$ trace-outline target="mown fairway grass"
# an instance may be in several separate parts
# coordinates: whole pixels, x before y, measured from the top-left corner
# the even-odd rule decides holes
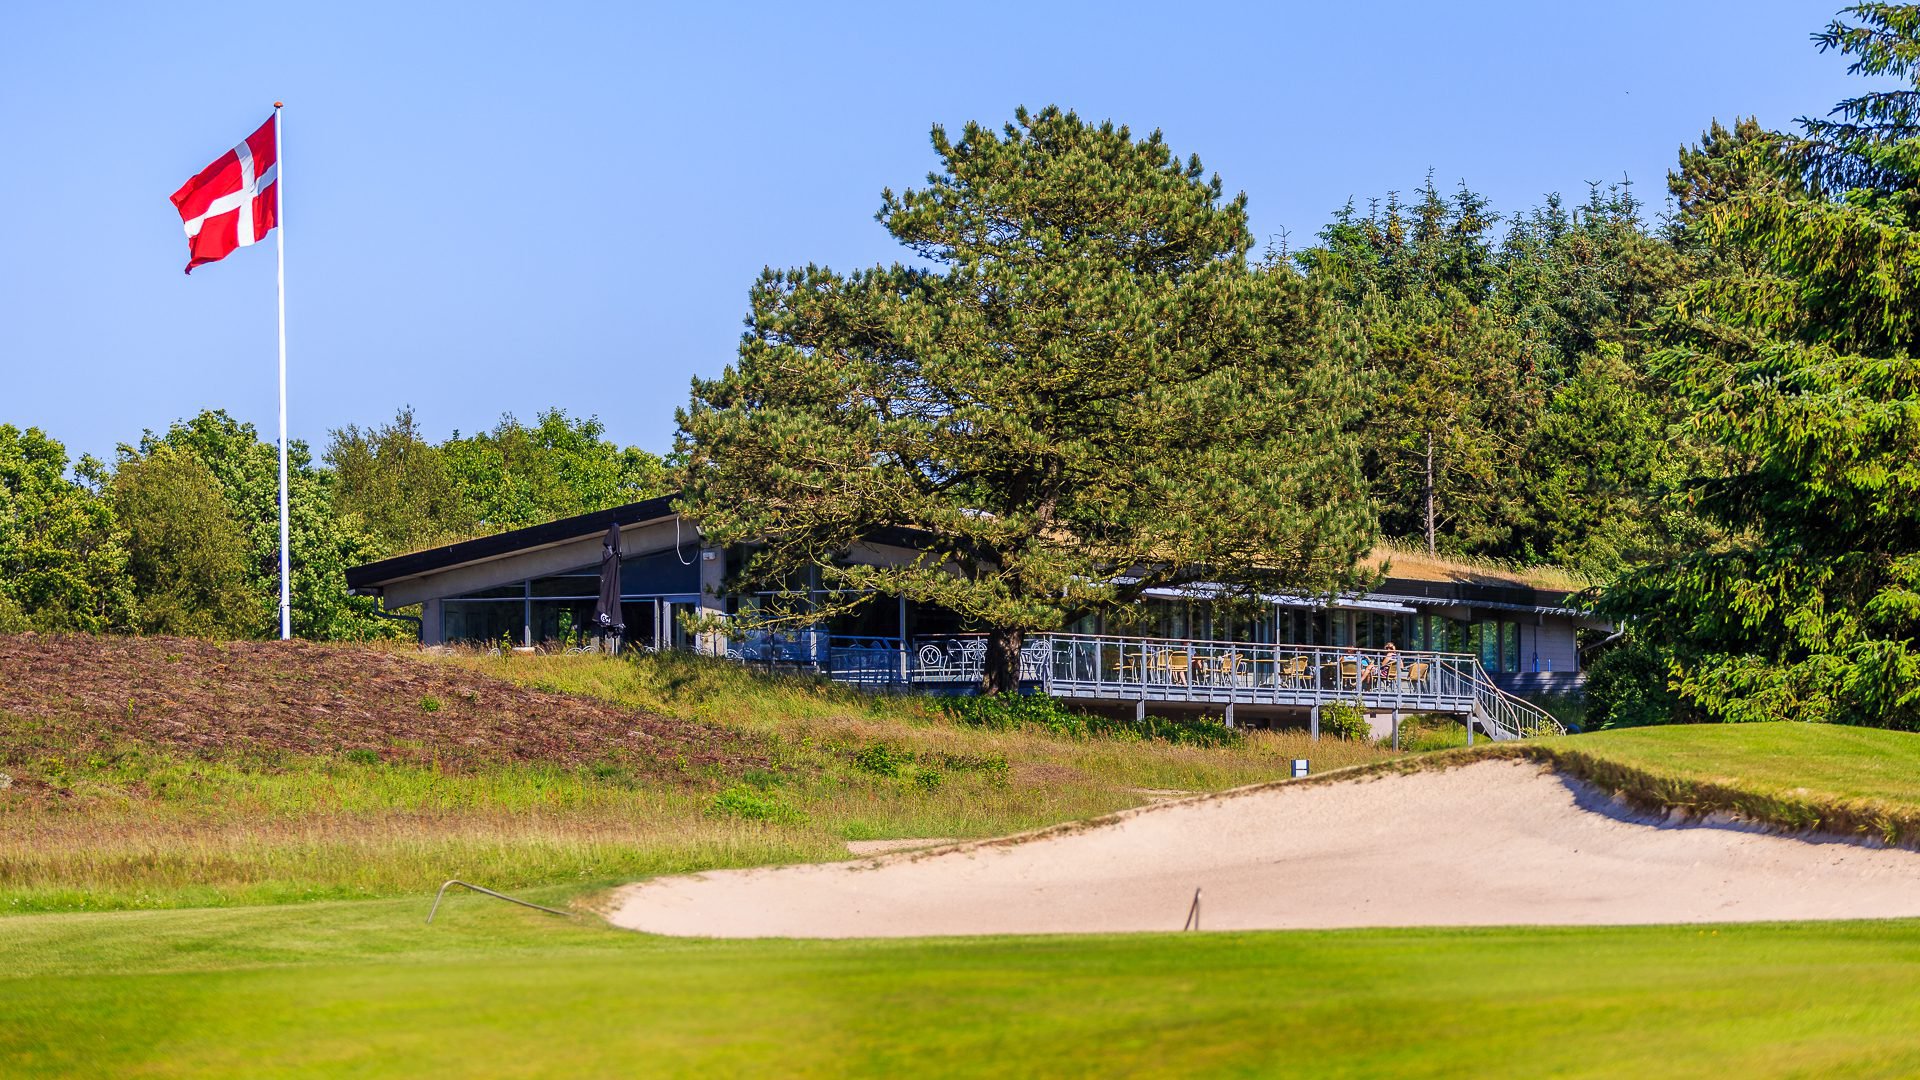
[[[33,916],[0,919],[0,1060],[7,1075],[230,1076],[1050,1075],[1907,1076],[1920,1071],[1920,922],[1559,929],[1421,930],[814,942],[707,942],[643,937],[461,897],[430,927],[421,925],[426,898],[258,908]]]

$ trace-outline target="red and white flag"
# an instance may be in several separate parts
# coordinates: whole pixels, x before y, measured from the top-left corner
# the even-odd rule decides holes
[[[248,246],[265,237],[278,223],[276,114],[251,135],[183,185],[171,198],[182,218],[191,251],[186,273],[201,264],[220,260],[238,248]]]

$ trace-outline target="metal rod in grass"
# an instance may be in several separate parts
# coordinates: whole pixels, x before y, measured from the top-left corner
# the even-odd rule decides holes
[[[470,890],[519,905],[551,914],[569,918],[577,918],[575,913],[552,908],[509,896],[487,888],[456,879],[449,879],[439,889],[429,914],[426,919],[426,924],[431,925],[447,889],[452,886],[459,885]]]

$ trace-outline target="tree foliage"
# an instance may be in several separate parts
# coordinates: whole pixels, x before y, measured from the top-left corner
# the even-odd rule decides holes
[[[146,633],[210,637],[243,636],[257,630],[255,600],[248,595],[248,543],[212,470],[195,456],[162,445],[146,456],[122,461],[109,486],[114,512],[126,535],[128,581],[138,599],[138,627]]]
[[[460,503],[453,520],[469,515],[478,531],[495,532],[603,509],[668,493],[671,485],[660,457],[635,447],[622,448],[604,438],[605,426],[597,417],[573,419],[557,408],[541,412],[530,426],[507,414],[488,432],[463,437],[457,432],[439,448]]]
[[[423,435],[409,406],[384,425],[366,428],[351,425],[334,431],[324,459],[333,473],[336,509],[366,533],[383,557],[607,508],[668,493],[670,481],[660,457],[634,447],[622,448],[604,438],[604,425],[596,418],[572,419],[559,409],[543,411],[531,427],[508,414],[490,432],[464,437],[458,433],[437,445]]]
[[[996,130],[970,122],[957,140],[936,126],[931,139],[942,166],[921,189],[883,193],[878,219],[919,261],[842,274],[821,267],[765,272],[754,287],[738,361],[716,380],[695,380],[691,405],[680,413],[686,482],[682,503],[714,541],[760,545],[735,582],[748,588],[787,587],[814,571],[828,590],[869,588],[945,606],[989,633],[989,687],[1007,689],[1023,634],[1129,601],[1150,587],[1201,581],[1322,592],[1342,580],[1374,531],[1347,428],[1358,401],[1344,342],[1322,297],[1288,269],[1250,267],[1244,195],[1228,199],[1195,157],[1180,161],[1162,140],[1048,107]],[[847,566],[840,558],[856,541],[890,529],[915,530],[926,550],[906,566]]]
[[[1647,511],[1673,470],[1661,390],[1646,372],[1643,341],[1660,296],[1682,272],[1668,244],[1645,229],[1630,186],[1594,187],[1585,203],[1568,208],[1557,195],[1496,233],[1500,218],[1484,198],[1465,186],[1445,197],[1429,177],[1409,204],[1392,194],[1360,214],[1349,204],[1293,262],[1335,294],[1366,341],[1362,434],[1367,472],[1388,535],[1418,539],[1432,550],[1567,563],[1597,572],[1610,572],[1666,541],[1668,521]]]
[[[476,517],[456,484],[445,450],[422,437],[411,406],[400,409],[390,423],[364,429],[352,424],[334,431],[323,459],[334,475],[335,511],[354,521],[383,555],[398,554],[471,537],[479,530]]]
[[[1662,362],[1721,457],[1688,488],[1696,507],[1724,530],[1725,541],[1635,571],[1607,595],[1611,611],[1641,618],[1641,634],[1665,648],[1672,684],[1687,705],[1723,720],[1800,719],[1920,729],[1920,419],[1920,362],[1913,357],[1920,288],[1911,270],[1920,254],[1920,144],[1900,114],[1843,103],[1847,126],[1810,124],[1801,138],[1717,129],[1682,164],[1682,244],[1708,252],[1709,276],[1679,292]],[[1856,70],[1916,77],[1911,64],[1886,65],[1920,48],[1913,8],[1867,5],[1854,9],[1866,33],[1830,32],[1831,46],[1857,58]],[[1839,172],[1806,173],[1808,161],[1853,162]],[[1832,193],[1835,179],[1862,185]]]
[[[253,426],[236,420],[223,411],[211,410],[170,426],[165,433],[146,432],[137,445],[120,447],[121,468],[149,459],[164,450],[194,459],[212,476],[246,542],[243,609],[234,613],[228,625],[252,637],[278,635],[279,562],[278,449],[260,440]],[[399,625],[376,616],[374,599],[347,595],[345,569],[374,559],[376,552],[365,535],[333,513],[331,475],[313,467],[306,445],[297,440],[290,443],[289,474],[291,585],[294,635],[326,639],[358,639],[392,636]]]
[[[11,629],[98,631],[129,629],[133,619],[133,597],[125,578],[126,553],[123,534],[116,526],[110,504],[98,491],[68,475],[68,460],[64,446],[38,429],[0,425],[0,623]],[[98,463],[82,459],[83,476],[98,479]]]

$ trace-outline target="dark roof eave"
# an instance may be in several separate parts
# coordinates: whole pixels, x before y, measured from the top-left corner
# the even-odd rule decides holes
[[[357,594],[372,593],[393,582],[528,550],[599,535],[616,523],[624,527],[674,516],[671,503],[678,497],[677,493],[602,510],[394,557],[346,570],[348,590]]]

